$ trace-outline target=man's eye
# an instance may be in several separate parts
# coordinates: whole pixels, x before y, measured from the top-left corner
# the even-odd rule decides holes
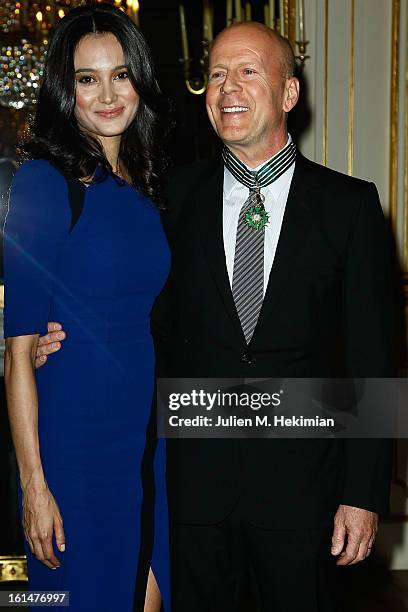
[[[247,68],[245,69],[244,70],[244,74],[250,75],[255,74],[255,70],[253,69]]]

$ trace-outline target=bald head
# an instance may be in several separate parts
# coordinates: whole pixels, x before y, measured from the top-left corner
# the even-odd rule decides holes
[[[263,40],[264,44],[270,47],[270,53],[276,56],[276,59],[280,62],[282,69],[282,75],[286,78],[294,76],[296,68],[296,62],[294,53],[288,40],[275,31],[263,24],[256,22],[243,22],[232,25],[221,31],[219,35],[215,38],[211,48],[211,52],[218,45],[237,37],[245,38],[250,45],[251,39],[258,41]]]

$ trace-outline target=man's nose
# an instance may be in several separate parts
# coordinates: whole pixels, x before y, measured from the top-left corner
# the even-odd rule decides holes
[[[242,90],[242,88],[238,81],[231,75],[227,75],[222,85],[221,90],[226,94],[230,94]]]
[[[110,79],[109,80],[102,82],[102,86],[100,92],[99,98],[100,102],[105,104],[109,104],[113,103],[116,99],[117,95],[115,91],[114,85]]]

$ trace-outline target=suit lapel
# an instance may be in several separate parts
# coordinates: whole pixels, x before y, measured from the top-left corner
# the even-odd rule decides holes
[[[200,181],[201,187],[197,196],[197,202],[200,232],[200,237],[207,262],[227,312],[241,340],[245,341],[233,298],[230,285],[226,264],[223,235],[223,189],[224,167],[220,159],[204,179]]]

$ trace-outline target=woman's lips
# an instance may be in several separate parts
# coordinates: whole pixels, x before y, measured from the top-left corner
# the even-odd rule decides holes
[[[119,107],[114,109],[105,111],[95,111],[97,112],[95,113],[104,118],[114,118],[118,116],[123,112],[124,108],[125,107]]]

